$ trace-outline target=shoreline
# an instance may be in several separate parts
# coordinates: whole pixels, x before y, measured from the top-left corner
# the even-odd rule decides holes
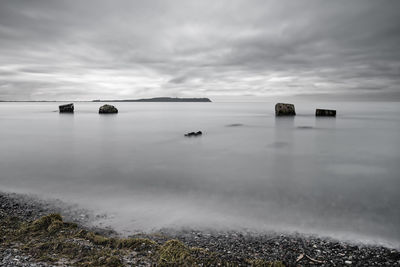
[[[0,219],[2,223],[1,234],[6,237],[0,244],[0,265],[5,266],[87,266],[74,263],[74,259],[63,259],[56,262],[50,258],[42,258],[48,251],[41,251],[40,255],[42,259],[38,259],[30,248],[21,249],[26,245],[21,239],[15,242],[10,242],[15,232],[10,232],[10,218],[17,220],[23,225],[29,225],[50,214],[62,214],[62,224],[68,228],[61,230],[61,233],[71,231],[84,231],[87,235],[77,238],[78,242],[86,242],[85,245],[99,251],[105,250],[110,251],[120,258],[122,265],[101,263],[104,266],[140,266],[163,265],[161,259],[165,246],[173,244],[181,248],[189,256],[183,261],[175,261],[175,265],[183,265],[184,261],[204,265],[218,263],[223,266],[229,264],[236,266],[380,266],[400,266],[400,251],[380,246],[358,245],[327,239],[293,234],[289,235],[285,234],[268,235],[264,234],[248,234],[231,231],[222,233],[218,232],[213,233],[190,230],[173,231],[165,230],[152,234],[138,234],[131,236],[127,239],[122,239],[116,232],[109,228],[92,227],[90,224],[95,218],[93,214],[76,206],[66,204],[59,200],[51,201],[42,200],[28,195],[0,192]],[[130,248],[123,247],[119,248],[116,244],[129,240],[143,240],[152,244],[144,253],[140,247]],[[34,234],[42,237],[46,240],[52,239],[52,235],[46,231]],[[73,224],[76,229],[68,229]],[[72,239],[69,235],[66,240]],[[48,252],[54,254],[53,250]],[[99,244],[98,240],[103,240]]]

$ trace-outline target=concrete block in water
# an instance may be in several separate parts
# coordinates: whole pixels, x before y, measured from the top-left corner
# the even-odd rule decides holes
[[[275,112],[276,116],[292,116],[296,115],[295,108],[296,107],[292,104],[282,103],[277,103],[275,106]]]
[[[315,114],[316,116],[320,116],[335,117],[336,115],[336,110],[322,109],[316,109],[316,113]]]
[[[73,113],[74,111],[74,107],[73,103],[69,103],[71,104],[60,105],[59,108],[59,112],[62,113]]]

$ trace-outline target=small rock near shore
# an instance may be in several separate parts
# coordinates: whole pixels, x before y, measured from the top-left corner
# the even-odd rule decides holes
[[[99,114],[105,114],[118,113],[118,109],[112,105],[104,104],[106,105],[101,106],[99,109]]]
[[[191,132],[184,135],[185,136],[187,137],[198,136],[202,135],[202,131],[197,131],[199,132]]]
[[[73,113],[74,111],[74,104],[72,103],[68,104],[62,105],[59,106],[59,112],[62,113]]]
[[[276,116],[292,116],[296,115],[295,108],[296,107],[292,104],[282,103],[277,103],[275,106],[275,112]]]
[[[315,115],[318,116],[324,116],[335,117],[336,115],[336,110],[322,109],[316,109],[316,111]]]

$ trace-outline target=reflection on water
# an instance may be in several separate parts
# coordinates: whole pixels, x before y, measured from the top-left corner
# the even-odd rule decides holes
[[[0,134],[0,189],[34,193],[47,197],[58,197],[115,216],[107,222],[121,231],[152,230],[163,227],[192,227],[218,229],[296,231],[326,235],[338,238],[351,238],[368,242],[385,242],[398,247],[400,240],[399,177],[400,141],[398,135],[400,128],[400,106],[396,103],[345,103],[326,106],[339,109],[337,118],[314,118],[314,105],[307,103],[296,104],[297,116],[274,118],[273,103],[118,103],[119,115],[97,115],[98,103],[75,103],[75,114],[57,114],[55,103],[0,103],[0,120],[2,127]],[[183,133],[202,130],[203,136],[195,138],[184,138]]]

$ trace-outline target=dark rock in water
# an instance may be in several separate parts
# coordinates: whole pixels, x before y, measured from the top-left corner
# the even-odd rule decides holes
[[[277,103],[275,106],[275,112],[276,116],[292,116],[296,115],[295,111],[295,107],[293,104],[281,103]]]
[[[99,113],[102,114],[118,113],[118,109],[116,108],[112,105],[104,104],[106,105],[101,106],[99,109]]]
[[[73,103],[69,103],[71,104],[60,105],[59,108],[59,112],[62,113],[73,113],[74,111],[74,107]]]
[[[316,111],[315,115],[318,116],[326,116],[335,117],[336,115],[336,110],[320,109],[316,109]]]
[[[226,125],[226,127],[239,127],[244,125],[240,123],[236,123],[232,124]]]
[[[202,132],[200,131],[196,132],[191,132],[184,135],[185,136],[187,137],[198,136],[202,135]]]

